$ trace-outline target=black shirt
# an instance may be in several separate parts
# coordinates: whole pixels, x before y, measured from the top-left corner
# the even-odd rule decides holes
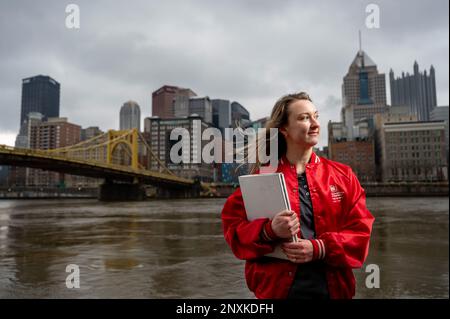
[[[289,292],[288,298],[305,299],[329,299],[329,295],[328,290],[325,272],[325,266],[322,260],[318,260],[306,263],[298,264],[296,274],[292,285]],[[300,203],[300,222],[301,238],[306,239],[316,239],[312,203],[305,173],[298,175],[298,180]]]

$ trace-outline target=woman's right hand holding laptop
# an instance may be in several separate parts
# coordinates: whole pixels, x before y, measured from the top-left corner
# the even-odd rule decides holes
[[[292,238],[299,232],[300,226],[299,220],[297,215],[294,211],[290,210],[285,210],[280,212],[275,215],[271,222],[271,226],[274,233],[280,238],[289,239],[287,238]]]

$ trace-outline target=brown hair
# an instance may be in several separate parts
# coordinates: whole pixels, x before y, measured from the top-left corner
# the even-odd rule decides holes
[[[272,110],[271,115],[265,126],[266,132],[265,151],[270,150],[270,129],[275,128],[280,129],[288,123],[288,106],[293,102],[299,100],[307,100],[313,102],[308,93],[304,92],[297,92],[299,93],[288,94],[278,99],[274,106]],[[287,150],[287,144],[283,134],[278,133],[276,136],[278,139],[278,159],[285,155]],[[261,167],[261,163],[257,157],[255,164],[251,167],[251,173],[253,173]]]

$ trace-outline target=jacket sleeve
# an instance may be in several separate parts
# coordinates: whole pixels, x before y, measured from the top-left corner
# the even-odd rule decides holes
[[[338,232],[325,232],[319,236],[325,247],[325,262],[331,266],[340,267],[361,268],[368,254],[370,238],[374,218],[367,208],[365,192],[354,173],[350,169],[349,176],[350,179],[348,188],[349,196],[348,200],[350,204],[349,209],[343,212],[343,218]]]
[[[263,242],[260,237],[260,235],[265,224],[269,219],[265,218],[257,219],[250,222],[247,218],[241,192],[239,187],[227,200],[222,210],[222,222],[224,235],[226,241],[237,258],[247,260],[257,258],[274,251],[274,245],[269,242]]]

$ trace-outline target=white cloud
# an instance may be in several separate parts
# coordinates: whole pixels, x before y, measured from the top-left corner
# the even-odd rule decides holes
[[[4,145],[13,146],[15,145],[16,133],[10,132],[0,132],[0,145]]]

